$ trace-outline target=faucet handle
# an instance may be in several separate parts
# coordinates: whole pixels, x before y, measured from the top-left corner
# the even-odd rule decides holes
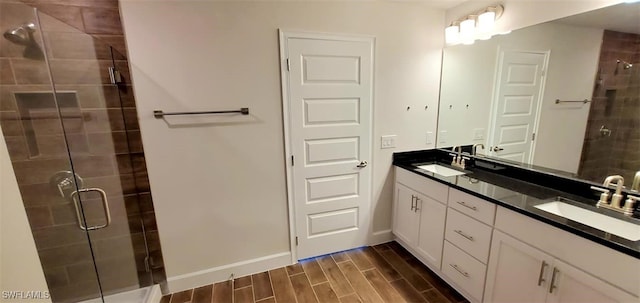
[[[609,189],[601,188],[595,186],[591,186],[591,189],[594,190],[602,192],[600,195],[600,198],[596,206],[599,207],[603,205],[609,205],[608,200],[610,192],[610,190]]]
[[[633,214],[634,208],[634,204],[639,201],[640,201],[640,197],[633,196],[629,195],[627,195],[627,199],[624,205],[623,212],[624,214],[628,216],[632,216]]]

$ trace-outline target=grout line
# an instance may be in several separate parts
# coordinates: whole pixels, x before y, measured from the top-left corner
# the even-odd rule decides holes
[[[292,284],[291,277],[288,273],[285,266],[285,268],[284,269],[287,274],[286,276],[290,287],[293,292],[295,302],[298,303],[298,299]],[[274,293],[274,298],[275,296],[275,291]]]
[[[342,298],[338,296],[336,291],[334,288],[334,287],[329,278],[329,276],[325,270],[320,264],[320,262],[318,262],[318,264],[321,270],[327,279],[326,283],[330,283],[329,284],[332,290],[336,293],[336,297],[340,298]],[[332,257],[334,256],[329,255],[329,258],[334,261],[338,270],[343,276],[347,282],[352,287],[350,288],[354,290],[354,292],[352,292],[341,297],[344,297],[352,294],[355,293],[355,290],[340,268],[335,261],[336,260]]]
[[[269,299],[273,298],[274,302],[275,300],[275,295],[273,296],[267,297],[263,299],[262,299],[259,301],[255,301],[255,303],[263,302]],[[199,303],[197,302],[192,302],[195,303]]]
[[[306,270],[305,272],[304,266],[301,265],[303,269],[303,273],[305,274],[305,277],[309,283],[309,284],[311,287],[311,289],[317,302],[321,302],[320,301],[316,293],[314,287],[313,289],[313,285],[310,280],[308,275],[306,275]],[[315,257],[313,260],[315,261]]]
[[[270,271],[266,271],[269,279],[269,285],[271,289],[272,293],[272,297],[274,298],[274,302],[278,303],[277,302],[275,295],[275,290],[273,286],[273,281],[271,277]],[[285,271],[286,273],[286,269],[285,267]]]
[[[336,265],[336,266],[347,282],[351,287],[351,288],[353,291],[354,292],[349,294],[349,295],[354,293],[361,299],[359,295],[356,290],[356,289],[348,278],[348,277],[340,267],[337,262]],[[340,263],[343,263],[348,262],[346,261],[342,262]],[[355,267],[355,264],[354,265]]]
[[[210,285],[212,285],[211,294],[211,299],[210,303],[213,303],[214,294],[215,284],[214,282],[213,284]]]
[[[401,257],[394,249],[390,248],[391,253],[395,254],[398,258],[408,266],[410,270],[414,272],[415,274],[426,282],[430,285],[432,284],[427,281],[421,276],[418,272],[414,270],[412,266],[406,262],[406,260]],[[401,271],[400,271],[391,264],[388,259],[381,255],[387,262],[390,266],[396,270],[399,274],[407,283],[410,287],[414,289],[417,293],[421,294],[421,291],[420,291],[411,284],[407,278],[403,275]],[[432,285],[432,289],[436,287]]]
[[[254,285],[246,285],[248,286],[244,286],[239,288],[234,289],[234,291],[237,290],[239,290],[251,287]]]
[[[250,277],[252,289],[253,302],[257,302],[256,301],[255,289],[253,289],[254,282],[253,281],[253,275],[254,274],[250,275]]]
[[[384,301],[384,299],[380,293],[375,286],[376,285],[373,285],[371,281],[370,282],[364,274],[363,271],[360,271],[360,273],[363,277],[369,284],[377,295]],[[376,270],[374,267],[373,269],[369,269],[372,270]],[[378,270],[378,274],[381,275],[381,274]],[[392,287],[391,284],[390,286]],[[357,269],[357,266],[356,267]]]

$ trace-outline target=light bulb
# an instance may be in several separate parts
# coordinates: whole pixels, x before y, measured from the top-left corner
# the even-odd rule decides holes
[[[483,13],[478,16],[477,33],[477,38],[481,40],[486,40],[491,38],[496,16],[495,11],[488,11]]]
[[[445,41],[447,45],[454,45],[460,43],[459,28],[460,27],[456,25],[452,25],[446,28],[445,29]]]
[[[469,45],[474,43],[475,27],[475,20],[473,19],[469,19],[462,21],[460,24],[460,39],[462,43],[462,44]]]

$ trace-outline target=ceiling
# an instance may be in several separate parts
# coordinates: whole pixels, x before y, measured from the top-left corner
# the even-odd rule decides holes
[[[431,7],[443,9],[447,9],[452,8],[462,3],[468,1],[466,0],[391,0],[389,1],[406,2],[416,2],[423,3]]]
[[[640,34],[640,2],[636,3],[624,3],[572,16],[557,20],[556,22],[571,25],[590,27],[610,30],[622,32]]]

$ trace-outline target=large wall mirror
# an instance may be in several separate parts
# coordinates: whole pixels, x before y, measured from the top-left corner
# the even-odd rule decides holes
[[[470,45],[447,46],[444,51],[438,129],[437,148],[482,143],[486,149],[478,152],[490,156],[566,172],[582,179],[600,182],[608,175],[619,174],[631,181],[640,167],[640,3],[623,3],[616,5],[521,29]]]

